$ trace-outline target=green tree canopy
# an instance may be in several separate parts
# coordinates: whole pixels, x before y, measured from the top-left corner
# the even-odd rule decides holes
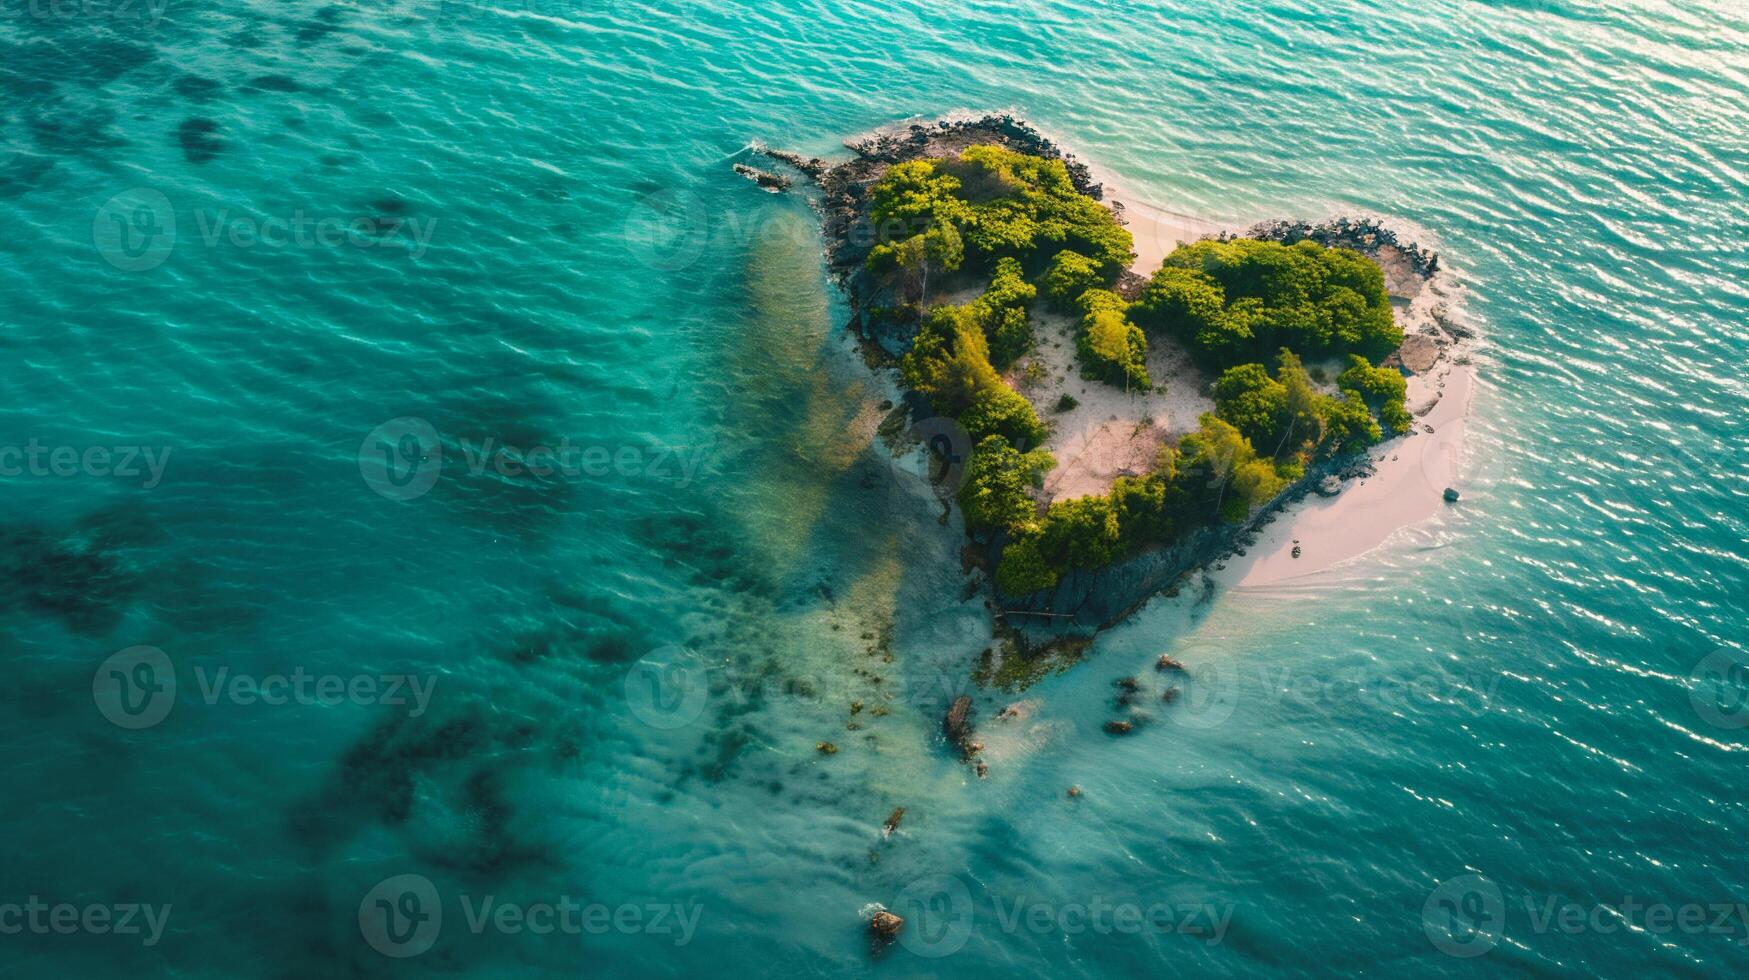
[[[1037,523],[1037,509],[1030,491],[1042,476],[1055,465],[1055,459],[1047,452],[1039,448],[1023,454],[1000,435],[989,435],[978,444],[967,465],[966,481],[958,496],[968,525],[973,528],[1019,531]]]
[[[1049,301],[1054,308],[1065,311],[1074,309],[1078,298],[1088,290],[1106,286],[1106,279],[1098,262],[1071,250],[1065,249],[1060,251],[1052,258],[1041,279],[1041,284]]]

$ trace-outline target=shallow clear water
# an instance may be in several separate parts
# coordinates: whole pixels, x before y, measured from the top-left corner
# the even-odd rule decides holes
[[[813,975],[1462,974],[1494,970],[1634,976],[1742,973],[1749,954],[1746,879],[1744,651],[1749,434],[1749,15],[1733,1],[1101,4],[591,2],[169,4],[9,9],[0,24],[1,446],[8,447],[0,633],[7,659],[0,927],[9,902],[170,906],[158,941],[91,927],[0,933],[0,954],[18,976],[689,975],[727,971]],[[988,780],[955,762],[935,732],[989,637],[934,504],[868,440],[884,391],[847,348],[808,209],[733,176],[729,159],[755,138],[825,154],[843,137],[914,113],[1012,107],[1164,208],[1230,220],[1371,210],[1423,230],[1461,277],[1486,343],[1463,506],[1321,586],[1160,601],[1100,640],[1089,661],[1030,690],[1037,712],[988,736]],[[1192,664],[1185,701],[1124,741],[1101,734],[1116,679],[1164,653]],[[105,658],[142,644],[164,651],[177,686],[149,728],[112,725],[92,694],[112,677],[164,678]],[[410,873],[432,882],[443,920],[382,955],[362,934],[381,881]],[[429,698],[361,689],[269,705],[215,677],[414,678]],[[524,909],[567,899],[633,918],[543,934],[477,915],[485,896]],[[408,417],[442,435],[430,485],[388,482],[377,461]],[[567,440],[591,465],[545,478],[475,461],[486,439],[522,450]],[[908,914],[906,941],[871,959],[858,911],[876,901]],[[1653,903],[1702,908],[1703,927],[1660,929]],[[980,692],[984,719],[1011,699]]]

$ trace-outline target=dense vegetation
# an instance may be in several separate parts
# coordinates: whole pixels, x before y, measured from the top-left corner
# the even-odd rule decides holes
[[[1306,241],[1290,246],[1250,238],[1221,241],[1203,241],[1178,248],[1154,275],[1132,309],[1132,316],[1144,329],[1165,332],[1185,342],[1205,367],[1215,370],[1268,358],[1284,347],[1310,358],[1359,354],[1374,362],[1402,345],[1403,335],[1393,318],[1380,267],[1360,253]]]
[[[1403,376],[1374,363],[1401,344],[1378,265],[1356,252],[1304,242],[1291,246],[1260,240],[1203,241],[1177,249],[1130,304],[1110,288],[1131,258],[1131,237],[1102,205],[1077,191],[1062,163],[981,145],[952,158],[895,164],[870,191],[870,216],[878,241],[868,257],[869,270],[892,279],[919,328],[900,365],[903,381],[967,430],[975,445],[959,497],[969,529],[1007,541],[995,575],[999,588],[1015,595],[1053,586],[1067,571],[1099,567],[1209,523],[1242,520],[1318,460],[1343,455],[1409,427]],[[1108,494],[1053,502],[1041,515],[1034,492],[1056,460],[1038,447],[1048,432],[1033,406],[999,375],[1033,347],[1029,309],[1041,295],[1050,308],[1081,314],[1076,346],[1084,375],[1137,392],[1150,388],[1146,359],[1150,333],[1184,343],[1204,368],[1215,374],[1215,410],[1175,447],[1164,447],[1149,474],[1119,479]],[[928,304],[930,283],[989,275],[984,293],[964,305]],[[1347,358],[1332,395],[1313,382],[1301,359]]]

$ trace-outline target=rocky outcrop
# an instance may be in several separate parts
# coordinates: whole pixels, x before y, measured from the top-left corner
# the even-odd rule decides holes
[[[821,215],[829,270],[844,291],[851,310],[851,325],[865,341],[878,345],[887,355],[897,355],[907,349],[916,327],[878,313],[901,305],[889,284],[866,272],[864,262],[879,238],[866,217],[867,190],[894,164],[917,159],[945,157],[975,145],[998,144],[1023,153],[1062,160],[1076,188],[1096,200],[1104,198],[1104,187],[1094,181],[1090,168],[1018,118],[1004,113],[885,129],[844,143],[854,157],[830,167],[819,159],[755,144],[752,151],[797,169],[814,179],[823,194],[816,203]]]
[[[1423,279],[1430,279],[1440,271],[1439,254],[1415,244],[1402,241],[1398,233],[1378,219],[1342,217],[1323,222],[1281,220],[1261,223],[1247,230],[1243,236],[1277,241],[1290,245],[1303,240],[1310,240],[1329,247],[1346,247],[1372,256],[1384,248],[1393,248],[1403,253],[1414,273]]]
[[[732,167],[736,173],[753,181],[763,188],[775,193],[788,189],[791,185],[790,178],[778,174],[761,170],[744,164],[736,163]]]

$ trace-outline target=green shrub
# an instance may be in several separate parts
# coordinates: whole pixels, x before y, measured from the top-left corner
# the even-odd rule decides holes
[[[1088,289],[1081,294],[1078,303],[1085,312],[1077,338],[1077,352],[1085,376],[1130,389],[1146,391],[1151,385],[1145,364],[1147,347],[1146,338],[1141,329],[1128,321],[1125,315],[1127,304],[1115,293],[1102,289]]]
[[[993,384],[986,385],[975,393],[969,406],[959,417],[959,422],[975,442],[993,435],[1002,436],[1020,445],[1035,446],[1044,441],[1047,431],[1030,402],[1000,379],[996,378]]]
[[[1055,586],[1059,579],[1059,572],[1047,565],[1039,551],[1039,541],[1037,533],[1017,537],[1004,548],[995,576],[997,586],[1005,593],[1011,595],[1023,595]]]
[[[1037,511],[1030,490],[1055,463],[1054,457],[1040,448],[1022,454],[1000,435],[991,435],[979,442],[967,465],[966,482],[958,494],[967,525],[976,529],[1020,530],[1036,523]]]
[[[1000,377],[990,362],[988,342],[979,323],[976,303],[958,307],[944,305],[933,307],[900,363],[901,378],[908,387],[928,397],[935,412],[956,418],[976,442],[989,435],[1001,435],[1012,441],[1032,445],[1042,442],[1047,431],[1031,404]]]
[[[1074,251],[1065,249],[1057,253],[1051,260],[1040,280],[1047,299],[1053,308],[1066,312],[1074,309],[1078,298],[1088,290],[1102,287],[1108,284],[1099,263]]]
[[[997,368],[1005,368],[1029,349],[1033,339],[1027,308],[1036,298],[1037,288],[1026,280],[1020,263],[1012,258],[1004,258],[998,261],[990,287],[972,304],[974,315],[986,336],[992,362]]]
[[[1368,406],[1378,411],[1380,420],[1385,430],[1393,434],[1400,434],[1410,427],[1412,420],[1406,409],[1406,380],[1396,368],[1373,367],[1367,360],[1355,354],[1350,359],[1350,366],[1336,380],[1340,389],[1357,393]]]
[[[1283,346],[1311,357],[1359,353],[1376,362],[1402,343],[1402,330],[1396,325],[1378,265],[1359,252],[1303,241],[1291,246],[1254,239],[1234,239],[1225,241],[1205,240],[1177,248],[1150,280],[1136,304],[1133,318],[1146,329],[1167,331],[1183,340],[1204,365],[1216,370],[1259,359]]]
[[[1354,451],[1382,438],[1382,429],[1373,420],[1368,401],[1381,405],[1381,417],[1395,421],[1402,414],[1402,376],[1391,369],[1374,368],[1355,355],[1350,367],[1339,379],[1342,395],[1334,398],[1317,391],[1298,357],[1284,348],[1279,352],[1276,376],[1271,378],[1261,364],[1239,365],[1224,372],[1215,384],[1216,416],[1238,428],[1254,446],[1283,463],[1311,456],[1329,456]]]
[[[1287,424],[1287,392],[1285,386],[1271,377],[1264,365],[1252,363],[1231,367],[1219,377],[1214,386],[1216,413],[1221,419],[1233,425],[1255,445],[1271,446]]]

